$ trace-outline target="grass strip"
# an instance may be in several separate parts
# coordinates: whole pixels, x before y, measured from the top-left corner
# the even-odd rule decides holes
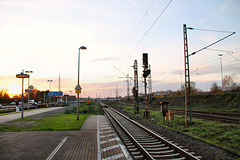
[[[89,114],[80,114],[79,116],[79,120],[76,119],[77,115],[76,113],[66,114],[61,113],[54,116],[42,118],[43,119],[32,119],[27,117],[23,119],[19,119],[15,121],[20,122],[22,122],[23,123],[23,125],[0,125],[0,130],[3,131],[47,131],[54,131],[73,130],[80,130],[84,122],[88,115]],[[26,124],[32,122],[31,124],[35,124],[31,126],[27,125],[25,127],[24,123]]]

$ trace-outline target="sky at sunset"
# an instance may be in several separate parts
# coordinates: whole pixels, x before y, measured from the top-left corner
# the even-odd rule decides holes
[[[88,50],[81,50],[80,57],[80,84],[83,89],[81,96],[101,97],[116,96],[116,85],[120,96],[125,96],[127,87],[126,78],[119,78],[128,75],[133,78],[133,68],[134,60],[138,60],[138,67],[140,92],[143,92],[142,76],[142,53],[148,53],[149,64],[151,65],[152,91],[171,90],[175,91],[179,89],[184,80],[183,24],[198,29],[202,29],[237,32],[228,38],[190,57],[191,81],[196,82],[196,87],[204,91],[209,90],[213,82],[217,82],[221,86],[220,54],[223,54],[222,59],[223,75],[233,76],[235,82],[240,83],[240,0],[234,0],[140,0],[106,0],[102,1],[94,0],[33,0],[0,0],[0,89],[7,89],[9,94],[21,94],[21,79],[15,78],[22,70],[34,72],[30,74],[30,83],[39,90],[49,90],[49,79],[53,80],[51,90],[58,91],[59,74],[61,78],[61,90],[66,94],[74,94],[77,83],[78,55],[78,48],[85,45]],[[188,30],[189,54],[198,50],[228,35],[230,33],[198,30]],[[26,78],[24,86],[26,90],[28,80]],[[133,88],[133,81],[130,81],[130,87]]]

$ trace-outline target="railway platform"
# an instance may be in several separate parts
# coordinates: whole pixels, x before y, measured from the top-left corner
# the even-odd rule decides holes
[[[121,142],[119,138],[115,132],[112,128],[106,117],[102,115],[92,115],[87,118],[82,127],[80,131],[46,131],[12,132],[0,132],[0,159],[34,159],[38,160],[42,159],[51,160],[59,159],[64,160],[80,160],[78,159],[84,160],[88,159],[95,160],[112,160],[116,159],[121,160],[131,159],[131,158],[125,147]]]

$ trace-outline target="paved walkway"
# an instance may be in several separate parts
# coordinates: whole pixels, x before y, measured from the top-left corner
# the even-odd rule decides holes
[[[131,158],[125,147],[122,143],[117,135],[106,117],[102,115],[92,115],[87,118],[82,127],[81,130],[75,131],[40,131],[8,132],[0,132],[0,159],[18,159],[51,160],[118,160],[131,160]],[[46,109],[28,112],[24,113],[25,117],[49,111],[56,109],[61,109],[61,107],[55,107]],[[2,123],[14,119],[20,118],[21,114],[17,113],[18,114],[14,114],[0,117]]]
[[[24,110],[23,117],[26,117],[42,113],[51,111],[54,110],[61,109],[64,107],[54,107],[50,108],[39,109],[35,110],[25,111]],[[21,118],[21,112],[13,114],[12,114],[1,116],[0,117],[0,124],[10,121]]]

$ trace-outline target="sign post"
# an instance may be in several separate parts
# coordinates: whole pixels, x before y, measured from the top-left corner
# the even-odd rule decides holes
[[[28,74],[24,74],[24,69],[22,73],[21,71],[21,73],[16,75],[16,78],[22,78],[22,108],[21,117],[23,120],[23,107],[24,109],[23,104],[24,106],[23,102],[23,98],[24,84],[24,78],[29,78],[29,75]]]
[[[77,94],[77,120],[79,120],[79,94],[80,94],[82,89],[80,85],[79,86],[79,81],[78,84],[75,89]]]

